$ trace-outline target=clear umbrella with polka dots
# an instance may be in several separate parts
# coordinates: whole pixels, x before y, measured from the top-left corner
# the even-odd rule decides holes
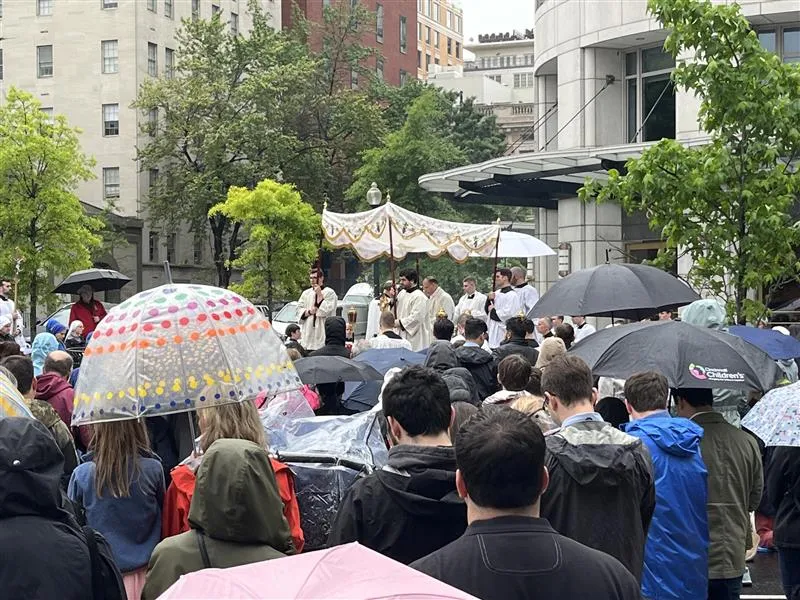
[[[190,411],[213,405],[252,400],[263,391],[269,396],[298,388],[302,385],[285,348],[265,317],[247,300],[229,290],[203,285],[169,283],[160,287],[139,293],[112,309],[99,325],[85,351],[74,399],[73,425],[155,416]]]

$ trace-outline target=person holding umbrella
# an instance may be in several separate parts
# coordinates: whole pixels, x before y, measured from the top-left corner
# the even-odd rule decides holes
[[[71,308],[69,318],[70,323],[76,320],[80,320],[84,327],[84,336],[94,332],[98,323],[106,316],[106,310],[102,303],[94,298],[94,291],[91,285],[86,284],[80,287],[78,291],[79,300],[74,303]]]

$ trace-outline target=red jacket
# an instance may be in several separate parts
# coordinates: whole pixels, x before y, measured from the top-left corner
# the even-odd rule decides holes
[[[91,431],[88,426],[72,428],[71,423],[73,410],[74,392],[68,381],[56,373],[44,373],[36,379],[36,389],[35,398],[49,403],[66,425],[70,427],[76,442],[81,449],[87,450],[91,439]]]
[[[106,311],[102,303],[92,298],[91,306],[79,301],[73,304],[70,311],[69,323],[75,320],[80,320],[83,324],[84,328],[83,335],[85,337],[96,329],[96,324],[93,317],[97,316],[101,321],[106,315]]]
[[[171,470],[172,482],[167,490],[163,505],[162,516],[162,539],[189,531],[188,515],[196,481],[195,472],[187,465],[180,465]],[[294,484],[294,476],[288,466],[274,459],[270,458],[271,463],[284,507],[283,513],[288,522],[296,551],[300,554],[304,546],[304,535],[301,527],[299,507],[295,493]]]

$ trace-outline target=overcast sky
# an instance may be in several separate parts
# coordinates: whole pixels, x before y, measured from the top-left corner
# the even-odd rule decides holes
[[[534,0],[459,0],[464,12],[464,42],[468,44],[471,37],[477,42],[477,34],[490,33],[510,32],[516,29],[521,30],[534,28]]]

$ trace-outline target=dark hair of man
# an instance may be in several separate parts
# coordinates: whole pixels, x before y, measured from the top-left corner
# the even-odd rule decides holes
[[[437,435],[448,430],[451,419],[451,409],[448,387],[440,375],[432,369],[420,366],[413,366],[405,369],[393,377],[382,391],[382,407],[387,418],[392,417],[410,436]]]
[[[16,378],[18,391],[23,395],[28,393],[31,389],[33,385],[34,375],[33,363],[29,357],[21,356],[9,356],[3,360],[0,366],[4,367]]]
[[[713,393],[711,389],[703,388],[680,388],[672,390],[672,396],[676,399],[681,398],[695,408],[702,407],[709,407],[713,406]]]
[[[310,270],[310,274],[311,276],[315,276],[319,279],[325,280],[326,278],[326,274],[324,270],[320,268],[316,267],[315,267]]]
[[[513,275],[510,269],[506,268],[499,268],[498,270],[497,268],[497,273],[504,277],[507,277],[510,281]]]
[[[526,334],[525,327],[525,319],[518,317],[512,317],[506,321],[506,329],[511,335],[512,339],[524,339]]]
[[[285,330],[285,336],[288,337],[300,330],[300,326],[295,323],[288,324]]]
[[[455,327],[452,321],[446,318],[437,318],[434,323],[433,328],[433,334],[435,339],[439,340],[450,341],[453,336],[453,334]]]
[[[639,413],[667,409],[669,390],[667,379],[661,374],[653,371],[634,374],[626,380],[624,388],[625,398],[634,410]]]
[[[556,327],[555,331],[555,335],[563,340],[567,349],[569,349],[574,341],[575,336],[573,328],[571,324],[566,323],[562,323]]]
[[[526,335],[528,335],[534,333],[535,329],[535,324],[533,320],[525,317],[524,322],[524,328]]]
[[[384,292],[393,288],[394,287],[393,282],[390,280],[383,283],[382,289]]]
[[[4,277],[0,277],[0,284],[7,284],[11,285],[13,282],[13,280],[9,278]]]
[[[476,284],[477,283],[475,278],[471,276],[468,276],[463,279],[462,283],[466,283],[468,282],[474,284]]]
[[[528,359],[518,354],[510,354],[501,360],[498,366],[498,378],[502,386],[509,391],[521,391],[525,389],[528,383],[531,373],[531,365]]]
[[[21,355],[21,351],[19,345],[15,342],[8,341],[0,342],[0,360],[1,360],[9,356],[16,356]]]
[[[578,402],[591,400],[593,388],[592,373],[585,361],[577,356],[568,354],[563,354],[553,358],[548,364],[542,375],[542,390],[556,396],[561,403],[568,407]]]
[[[542,370],[534,366],[531,370],[531,374],[527,385],[525,389],[529,393],[535,396],[539,397],[543,396],[541,380],[542,380]]]
[[[415,283],[415,284],[419,282],[417,271],[411,268],[400,271],[399,275],[404,278]]]
[[[545,458],[545,441],[542,432],[532,419],[522,418],[519,412],[507,407],[500,407],[493,410],[482,410],[460,427],[455,444],[456,462],[465,482],[470,500],[480,507],[499,509],[518,509],[533,505],[540,496],[542,483],[541,477]]]
[[[487,333],[488,329],[486,324],[482,319],[471,318],[466,321],[464,328],[464,337],[468,340],[474,340],[483,334]]]
[[[43,369],[43,373],[56,373],[68,379],[73,367],[73,360],[71,356],[67,354],[64,358],[61,359],[53,358],[52,353],[45,358]]]

